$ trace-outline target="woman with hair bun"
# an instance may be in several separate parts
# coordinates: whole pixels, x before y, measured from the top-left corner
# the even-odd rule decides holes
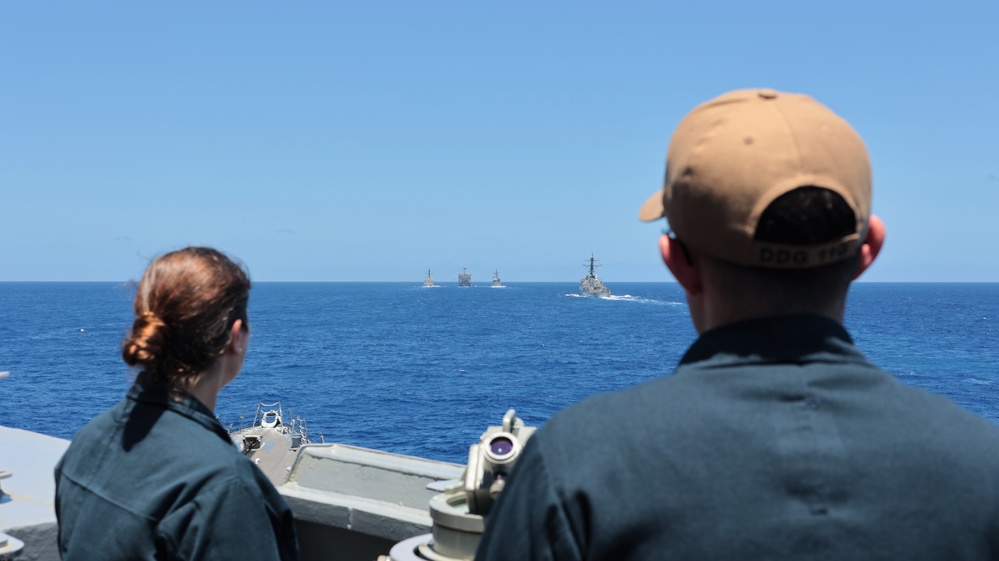
[[[237,451],[213,413],[219,391],[236,377],[242,366],[249,341],[247,306],[251,284],[246,272],[225,255],[211,248],[189,247],[161,256],[152,262],[139,282],[134,302],[135,321],[121,348],[124,362],[140,370],[134,384],[123,400],[79,430],[56,468],[56,512],[59,525],[59,551],[64,560],[94,559],[121,560],[298,559],[298,548],[292,513],[281,496],[258,468]]]

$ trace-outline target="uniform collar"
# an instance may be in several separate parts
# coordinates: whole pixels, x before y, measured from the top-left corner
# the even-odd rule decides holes
[[[139,402],[166,409],[191,419],[217,433],[224,438],[228,439],[228,432],[224,429],[210,409],[194,397],[186,392],[177,389],[145,372],[140,372],[126,397],[135,402]]]
[[[777,362],[800,361],[805,356],[825,353],[842,354],[855,351],[852,339],[841,324],[824,316],[813,314],[794,314],[741,321],[720,326],[703,333],[687,351],[681,361],[681,365],[717,358],[721,355],[741,358],[754,357],[761,362]]]

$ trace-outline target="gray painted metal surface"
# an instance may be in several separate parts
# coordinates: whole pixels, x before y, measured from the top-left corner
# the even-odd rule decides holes
[[[23,547],[17,554],[17,560],[55,561],[59,559],[57,545],[57,530],[54,506],[54,466],[68,447],[69,441],[19,429],[0,426],[0,471],[9,472],[10,476],[0,480],[0,489],[4,490],[0,498],[0,532],[23,543]]]

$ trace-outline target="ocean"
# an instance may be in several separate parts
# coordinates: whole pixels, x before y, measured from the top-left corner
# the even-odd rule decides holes
[[[242,373],[220,395],[215,411],[223,425],[235,428],[251,421],[258,402],[281,402],[285,412],[305,419],[313,441],[338,442],[459,463],[467,461],[468,448],[489,425],[498,425],[507,409],[514,407],[528,425],[539,426],[559,409],[593,394],[617,389],[670,373],[695,336],[680,287],[673,283],[607,283],[615,296],[604,300],[579,297],[576,283],[512,283],[500,289],[481,284],[459,289],[454,282],[427,289],[415,283],[255,283],[249,309],[252,338]],[[127,283],[84,283],[0,282],[0,370],[11,374],[0,382],[0,424],[68,439],[91,418],[120,400],[135,376],[120,359],[120,344],[131,323],[132,286]],[[845,324],[868,359],[908,383],[946,396],[967,409],[999,423],[999,283],[858,283],[851,289]]]

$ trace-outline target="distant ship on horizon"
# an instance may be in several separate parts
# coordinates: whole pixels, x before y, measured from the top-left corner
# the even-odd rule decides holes
[[[431,270],[429,269],[428,268],[426,278],[424,279],[423,286],[426,287],[433,287],[435,286],[434,281],[431,274]]]
[[[501,280],[498,273],[498,270],[496,270],[492,279],[492,287],[503,287]]]
[[[463,268],[463,271],[460,275],[459,273],[457,282],[459,287],[471,287],[472,281],[471,273],[470,275],[467,271],[467,268]]]
[[[579,290],[582,295],[586,297],[601,297],[610,296],[611,292],[595,274],[595,268],[600,266],[596,261],[592,253],[588,263],[584,263],[583,267],[588,267],[588,273],[580,282]]]

